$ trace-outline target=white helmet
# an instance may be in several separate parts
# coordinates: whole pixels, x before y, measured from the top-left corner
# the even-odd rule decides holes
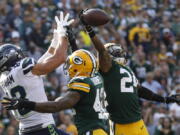
[[[112,56],[113,60],[120,64],[125,65],[127,61],[126,58],[126,54],[125,50],[121,47],[122,46],[114,43],[108,43],[104,45],[106,46],[105,47],[109,54]]]

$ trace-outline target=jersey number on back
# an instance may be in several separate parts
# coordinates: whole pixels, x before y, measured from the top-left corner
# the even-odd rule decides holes
[[[134,87],[137,87],[138,82],[134,74],[133,73],[131,74],[127,69],[123,68],[120,69],[120,74],[126,74],[126,77],[122,77],[120,81],[120,85],[121,87],[120,88],[121,92],[128,92],[133,93],[134,91]],[[129,83],[129,87],[128,85]]]
[[[12,97],[21,98],[25,99],[26,98],[26,94],[25,89],[21,86],[17,86],[11,89],[11,95]],[[20,115],[24,115],[30,112],[30,110],[24,109],[18,109],[18,111]]]

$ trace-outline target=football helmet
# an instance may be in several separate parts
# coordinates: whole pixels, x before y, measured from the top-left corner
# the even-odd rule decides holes
[[[11,67],[15,65],[17,61],[18,61],[23,58],[24,58],[24,55],[20,48],[15,45],[11,44],[4,44],[0,46],[0,71],[1,73],[5,71],[9,71]]]
[[[78,50],[74,52],[69,56],[68,57],[64,65],[64,69],[65,73],[68,73],[71,79],[72,78],[78,76],[92,77],[93,76],[95,72],[97,72],[99,67],[98,64],[96,57],[91,53],[88,51],[83,49],[79,49],[81,50]]]
[[[115,61],[119,64],[124,65],[125,65],[127,61],[126,57],[126,53],[125,50],[121,47],[122,46],[114,43],[108,43],[104,45],[106,46],[105,47],[106,49],[113,59]]]

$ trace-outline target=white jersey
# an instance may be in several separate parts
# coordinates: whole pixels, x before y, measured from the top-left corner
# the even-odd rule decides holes
[[[18,62],[7,75],[3,75],[0,79],[0,83],[2,88],[6,95],[7,96],[11,98],[11,97],[24,98],[32,101],[39,102],[43,102],[47,101],[47,97],[45,93],[43,81],[41,77],[36,75],[31,74],[31,70],[35,64],[34,59],[27,57]],[[12,111],[13,116],[20,122],[20,130],[26,128],[35,126],[41,124],[45,127],[50,124],[54,124],[54,120],[51,114],[34,112],[26,109],[20,109],[22,110],[18,110]]]

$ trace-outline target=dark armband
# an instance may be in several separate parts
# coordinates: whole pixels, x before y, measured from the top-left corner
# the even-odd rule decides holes
[[[31,110],[35,110],[36,103],[32,101],[24,100],[23,100],[21,101],[20,101],[19,105],[20,103],[19,107],[20,105],[20,108],[25,108]]]
[[[93,29],[90,25],[86,25],[85,28],[90,37],[92,38],[96,35]]]

